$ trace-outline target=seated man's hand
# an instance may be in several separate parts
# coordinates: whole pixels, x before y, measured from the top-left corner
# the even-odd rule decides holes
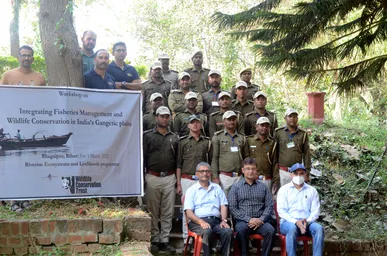
[[[303,220],[298,220],[296,223],[297,226],[300,230],[301,234],[305,234],[306,232],[306,223],[305,219],[301,219]]]
[[[220,226],[222,228],[230,228],[230,227],[227,222],[223,221],[221,221]]]
[[[249,227],[255,230],[256,229],[260,227],[260,226],[264,224],[263,221],[258,218],[251,218],[248,224]]]
[[[210,224],[201,219],[199,222],[199,225],[204,229],[211,228]]]

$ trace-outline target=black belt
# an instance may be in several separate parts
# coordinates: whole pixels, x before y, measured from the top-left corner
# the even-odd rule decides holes
[[[219,217],[211,216],[205,216],[207,217],[202,217],[202,219],[208,218],[209,219],[216,219],[220,220],[220,218]]]

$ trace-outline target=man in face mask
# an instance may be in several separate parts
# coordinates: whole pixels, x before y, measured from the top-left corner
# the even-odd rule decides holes
[[[299,235],[313,236],[313,256],[319,256],[323,255],[324,241],[324,229],[320,224],[316,223],[320,213],[320,205],[319,196],[315,188],[305,183],[306,169],[304,165],[296,162],[296,164],[292,165],[289,171],[293,181],[281,187],[277,196],[277,209],[280,219],[281,217],[280,228],[280,233],[286,236],[286,251],[288,256],[296,256],[297,238]]]

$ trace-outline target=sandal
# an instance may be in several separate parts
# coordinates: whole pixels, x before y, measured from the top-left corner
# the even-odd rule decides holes
[[[22,212],[23,210],[19,205],[18,203],[15,203],[11,205],[11,211],[18,213]]]
[[[32,207],[32,206],[29,201],[22,201],[21,203],[21,207],[24,209],[28,209]]]

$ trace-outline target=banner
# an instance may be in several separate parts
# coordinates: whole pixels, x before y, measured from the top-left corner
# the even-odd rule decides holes
[[[0,100],[1,104],[0,123],[0,200],[100,197],[123,197],[143,195],[142,128],[141,101],[141,92],[135,92],[119,90],[97,90],[82,88],[14,86],[0,86]]]

